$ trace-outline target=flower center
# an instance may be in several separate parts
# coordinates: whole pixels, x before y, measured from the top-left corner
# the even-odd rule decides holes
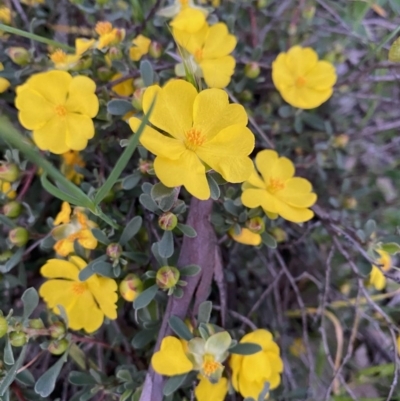
[[[190,128],[185,134],[186,139],[185,142],[186,147],[190,150],[194,151],[204,143],[206,139],[204,135],[203,135],[201,131],[195,128]]]
[[[205,354],[203,358],[202,372],[203,371],[205,376],[210,376],[216,372],[220,367],[221,365],[220,363],[215,361],[214,356],[209,354]]]
[[[101,21],[96,24],[95,30],[97,34],[101,36],[106,34],[111,33],[113,28],[111,23],[107,21]]]
[[[67,59],[67,55],[66,54],[63,50],[59,49],[58,49],[49,55],[49,56],[52,62],[56,64],[59,63],[65,63]]]
[[[204,49],[200,48],[196,50],[194,54],[195,60],[198,64],[199,63],[202,61],[203,57],[203,50]]]
[[[306,82],[306,79],[304,77],[300,76],[298,77],[297,77],[296,81],[296,85],[297,87],[301,87],[305,86]]]
[[[75,282],[72,287],[72,292],[76,295],[80,295],[84,293],[86,291],[87,287],[86,283]]]
[[[61,117],[65,117],[67,113],[67,110],[65,106],[63,105],[56,105],[54,109],[56,114]]]
[[[269,192],[274,193],[275,193],[285,188],[285,183],[279,178],[270,178],[268,188]]]

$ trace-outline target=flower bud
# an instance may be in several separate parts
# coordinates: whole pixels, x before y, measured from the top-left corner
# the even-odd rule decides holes
[[[152,41],[149,48],[149,55],[153,58],[157,59],[160,58],[163,52],[163,48],[161,44],[159,42],[153,41]]]
[[[144,91],[145,91],[145,88],[139,88],[134,91],[131,103],[136,110],[141,111],[143,110],[142,104]]]
[[[28,340],[27,336],[24,332],[18,331],[14,331],[9,334],[9,339],[12,346],[16,347],[20,347],[24,345],[25,345]]]
[[[121,245],[117,243],[112,243],[107,246],[106,253],[109,258],[113,260],[117,260],[121,257],[123,250]]]
[[[139,159],[139,169],[140,173],[144,174],[148,174],[150,170],[153,170],[153,162],[149,160],[147,160]]]
[[[0,166],[0,180],[3,180],[9,182],[13,182],[17,180],[19,178],[20,174],[20,170],[18,166],[16,164],[12,163],[2,163]]]
[[[176,267],[168,266],[163,266],[157,271],[156,278],[156,282],[160,289],[170,289],[175,287],[178,282],[180,277],[180,273],[178,269]]]
[[[35,319],[30,319],[29,322],[29,328],[35,329],[39,330],[44,328],[45,327],[43,321],[39,318]]]
[[[344,208],[352,210],[357,208],[358,204],[357,199],[353,197],[348,197],[344,199],[343,204]]]
[[[350,138],[349,137],[347,134],[340,134],[333,139],[333,146],[336,148],[342,148],[342,149],[346,147],[348,143]]]
[[[108,52],[109,59],[112,61],[114,60],[118,60],[122,59],[123,55],[122,50],[117,47],[114,46],[110,48]]]
[[[271,233],[278,243],[279,243],[283,242],[287,240],[287,234],[282,228],[278,227],[274,227],[273,229],[272,227]]]
[[[28,242],[29,238],[29,234],[27,230],[25,228],[21,227],[16,227],[9,232],[8,238],[10,242],[14,245],[18,247],[22,247],[23,246]]]
[[[243,102],[249,102],[253,100],[253,94],[250,90],[244,89],[239,95],[240,100]]]
[[[257,3],[257,8],[260,9],[267,7],[269,1],[267,0],[258,0]]]
[[[13,218],[14,218],[18,217],[21,213],[22,209],[22,204],[16,201],[12,201],[10,202],[9,202],[3,206],[3,213],[6,217]]]
[[[51,354],[56,355],[60,355],[64,353],[68,347],[69,343],[69,341],[65,338],[58,341],[51,341],[48,347],[48,350]]]
[[[166,212],[159,217],[158,221],[159,227],[163,230],[167,231],[171,231],[177,226],[178,220],[176,215],[171,212]]]
[[[81,71],[87,69],[89,69],[92,65],[92,58],[90,57],[84,57],[79,60],[73,68],[71,68],[71,71]]]
[[[0,253],[0,262],[5,262],[10,259],[13,255],[13,252],[10,250],[5,250],[4,252]]]
[[[262,218],[260,217],[254,217],[250,219],[246,222],[246,224],[247,228],[254,233],[258,234],[262,234],[265,230],[265,224]]]
[[[247,64],[246,65],[244,71],[247,78],[253,79],[257,78],[260,74],[260,68],[258,63],[256,62],[251,62]]]
[[[6,52],[11,59],[14,63],[20,66],[25,66],[31,62],[31,56],[29,52],[29,51],[24,48],[20,47],[9,47]]]
[[[66,329],[64,323],[60,321],[55,321],[49,328],[49,330],[51,338],[55,339],[59,339],[63,337],[65,335],[66,331]]]
[[[8,329],[8,323],[5,317],[4,316],[0,316],[0,338],[1,338],[7,333]]]
[[[97,69],[97,75],[100,80],[104,82],[108,82],[114,74],[114,73],[110,68],[106,67],[101,67]]]
[[[119,288],[120,295],[128,302],[133,302],[137,297],[143,290],[143,284],[140,278],[136,274],[131,273],[126,276],[120,283]]]

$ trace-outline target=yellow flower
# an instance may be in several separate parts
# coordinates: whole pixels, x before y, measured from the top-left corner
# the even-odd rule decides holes
[[[75,207],[74,211],[71,216],[71,210],[70,206],[67,202],[63,202],[61,210],[54,221],[55,228],[53,229],[51,234],[57,241],[54,246],[54,250],[61,256],[65,257],[74,251],[74,245],[75,239],[84,249],[95,249],[97,246],[97,240],[92,233],[91,229],[97,225],[88,218],[81,208]]]
[[[70,328],[74,330],[84,329],[86,332],[91,333],[97,330],[102,325],[104,318],[117,319],[116,304],[118,298],[117,293],[117,283],[112,279],[99,276],[95,274],[82,283],[79,279],[79,271],[86,267],[87,263],[77,256],[71,256],[68,261],[57,259],[51,259],[42,267],[40,271],[43,276],[50,279],[41,286],[39,292],[41,296],[47,304],[56,314],[60,314],[58,304],[64,308],[67,315]]]
[[[97,44],[97,49],[102,49],[110,46],[111,45],[115,45],[119,43],[124,39],[125,35],[125,30],[123,29],[113,28],[112,24],[107,21],[103,21],[96,24],[95,30],[99,37]]]
[[[205,26],[206,22],[206,14],[199,9],[191,8],[186,8],[181,11],[178,14],[171,22],[170,24],[174,29],[179,30],[188,34],[193,34],[197,32]]]
[[[142,35],[138,35],[132,42],[133,46],[130,48],[129,53],[130,59],[134,61],[139,61],[142,57],[148,53],[151,42],[152,41],[148,38]]]
[[[70,151],[61,155],[63,162],[60,169],[67,179],[79,185],[83,179],[83,175],[79,173],[75,170],[75,167],[85,167],[85,163],[78,151]]]
[[[297,45],[289,49],[287,53],[280,53],[272,65],[272,79],[275,86],[280,93],[284,100],[294,107],[305,109],[311,109],[317,107],[330,98],[333,92],[333,87],[337,78],[334,66],[330,63],[326,61],[319,61],[317,53],[311,48],[302,48]]]
[[[78,38],[76,39],[75,40],[75,53],[78,55],[82,55],[87,51],[91,49],[94,45],[96,41],[94,40],[96,39]]]
[[[280,351],[278,346],[273,340],[272,334],[268,331],[263,329],[259,329],[244,336],[239,343],[244,343],[248,342],[258,344],[262,347],[262,350],[252,355],[245,356],[233,354],[230,359],[230,366],[232,370],[232,384],[235,390],[239,392],[244,398],[250,397],[256,400],[268,381],[271,391],[279,386],[281,379],[280,374],[283,370],[283,363],[280,357]]]
[[[190,372],[193,368],[193,364],[186,355],[181,341],[173,336],[167,336],[162,341],[159,351],[152,356],[151,363],[155,371],[160,375],[171,376],[179,375]]]
[[[47,150],[56,154],[61,154],[71,150],[82,150],[86,148],[88,140],[92,138],[95,132],[92,118],[96,116],[99,106],[99,102],[95,92],[96,86],[93,80],[84,76],[72,76],[64,71],[50,71],[32,75],[25,84],[17,88],[16,106],[19,111],[19,120],[24,127],[33,131],[33,140],[41,150]]]
[[[234,228],[229,230],[229,234],[232,238],[234,240],[239,243],[247,245],[257,246],[261,244],[262,239],[260,235],[251,231],[247,228],[243,228],[242,227],[240,235],[235,234]]]
[[[188,82],[181,80],[169,81],[162,89],[156,85],[147,88],[143,97],[143,111],[147,113],[154,98],[157,94],[156,104],[150,117],[150,123],[171,136],[164,135],[149,126],[146,127],[140,139],[142,145],[157,156],[154,162],[155,174],[166,187],[176,187],[182,185],[194,196],[202,200],[210,198],[210,190],[205,174],[207,170],[213,169],[223,176],[226,181],[233,183],[242,182],[248,178],[253,168],[249,155],[254,147],[254,136],[247,127],[247,116],[244,108],[237,104],[230,104],[226,92],[218,89],[210,89],[197,93],[196,89]],[[136,118],[130,118],[129,123],[132,130],[136,132],[141,122]]]
[[[381,270],[375,265],[373,265],[369,278],[369,285],[375,286],[375,289],[379,291],[385,288],[386,284],[386,279],[382,271],[386,272],[390,270],[392,265],[391,255],[385,251],[381,249],[376,249],[375,251],[381,256],[376,260],[377,265],[381,265]]]
[[[54,67],[59,70],[69,70],[75,67],[78,63],[80,59],[80,55],[74,54],[66,54],[63,50],[59,49],[57,49],[49,55],[49,57],[54,64]]]
[[[159,15],[168,18],[172,18],[178,15],[179,13],[188,9],[196,10],[202,12],[204,16],[204,21],[208,14],[208,10],[206,8],[200,7],[195,5],[193,0],[174,0],[174,4],[170,6],[164,7],[157,11],[157,15]]]
[[[0,22],[6,25],[9,25],[11,22],[11,9],[5,6],[0,6]]]
[[[277,152],[270,150],[263,150],[258,153],[255,160],[258,171],[261,173],[262,179],[258,174],[255,169],[249,179],[243,184],[242,188],[243,192],[241,197],[243,205],[251,208],[262,207],[267,215],[272,219],[277,218],[279,215],[290,222],[301,223],[310,220],[314,214],[309,208],[316,202],[317,198],[316,194],[311,192],[312,186],[308,180],[294,176],[295,170],[293,163],[287,158],[278,156]]]
[[[134,91],[133,80],[132,78],[129,78],[116,85],[112,86],[112,90],[119,95],[127,97],[132,95]],[[123,77],[123,73],[116,73],[118,74],[113,75],[111,79],[111,81],[116,80]]]
[[[4,194],[8,199],[15,199],[17,195],[15,190],[12,187],[11,183],[9,182],[0,180],[0,193]]]
[[[6,79],[2,77],[0,77],[0,94],[6,91],[10,86],[11,85],[9,81]],[[3,71],[4,69],[4,67],[2,63],[0,61],[0,71]]]
[[[194,34],[190,34],[181,30],[173,28],[173,35],[178,44],[186,50],[190,55],[185,61],[195,74],[203,76],[206,83],[210,88],[223,88],[228,85],[234,72],[236,61],[230,54],[236,46],[237,40],[234,35],[229,34],[226,24],[220,23],[210,26],[206,23],[201,30]]]
[[[197,401],[224,401],[228,390],[228,380],[223,377],[216,383],[212,383],[207,379],[203,376],[199,375],[200,380],[198,384],[195,389],[195,394]]]

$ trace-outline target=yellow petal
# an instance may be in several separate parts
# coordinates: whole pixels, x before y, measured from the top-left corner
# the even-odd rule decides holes
[[[167,136],[160,133],[151,127],[150,126],[146,126],[140,138],[140,143],[148,150],[155,155],[160,156],[174,160],[179,159],[184,151],[186,151],[186,147],[184,145],[182,141],[179,141],[174,138],[167,137]],[[134,117],[129,119],[129,124],[133,132],[137,132],[138,129],[141,123],[142,122],[138,119]]]
[[[254,148],[255,138],[251,131],[242,125],[236,124],[221,130],[212,140],[205,143],[195,151],[202,161],[219,173],[229,182],[236,183],[242,182],[249,178],[253,169],[253,164],[251,160],[248,156]]]
[[[210,189],[206,178],[204,166],[194,152],[188,150],[181,154],[180,159],[176,160],[167,159],[160,156],[156,157],[154,164],[155,173],[163,184],[168,187],[174,187],[183,185],[190,194],[201,200],[209,199],[210,195]]]
[[[66,311],[69,306],[73,300],[73,296],[72,288],[73,290],[74,281],[56,279],[54,280],[49,280],[42,284],[39,290],[39,294],[45,301],[50,309],[56,308],[58,304],[59,305],[63,306]]]
[[[252,172],[250,176],[242,186],[242,190],[244,190],[250,188],[259,188],[266,189],[266,185],[264,181],[261,178],[254,167],[253,168]]]
[[[68,261],[74,264],[80,270],[81,270],[87,266],[87,263],[81,258],[75,255],[68,257]]]
[[[152,41],[148,38],[142,35],[138,35],[132,42],[135,46],[132,46],[129,51],[130,59],[134,61],[138,61],[144,55],[148,53],[151,42]]]
[[[223,57],[228,55],[235,49],[237,41],[236,36],[229,34],[227,25],[221,22],[211,26],[207,34],[204,45],[203,52],[203,59],[215,59]]]
[[[295,168],[293,164],[288,158],[284,157],[279,157],[276,161],[273,166],[270,166],[270,177],[284,181],[288,180],[288,179],[292,178],[295,172]],[[264,179],[267,183],[268,186],[267,177],[264,177]],[[264,166],[264,170],[268,168],[268,166]]]
[[[127,97],[132,95],[134,91],[133,83],[133,79],[130,78],[118,84],[111,87],[112,90],[116,93],[121,96],[125,96]],[[119,73],[116,74],[111,77],[111,81],[118,79],[123,77],[123,74]]]
[[[254,381],[254,380],[263,382],[268,380],[272,372],[271,364],[269,360],[264,352],[259,352],[252,355],[248,355],[243,358],[242,368],[241,373],[241,378],[247,381]]]
[[[291,206],[299,208],[306,208],[310,207],[315,204],[318,196],[314,193],[309,193],[289,192],[286,187],[284,190],[280,191],[275,194],[277,198]]]
[[[257,400],[264,387],[265,383],[265,381],[261,380],[257,381],[253,380],[246,380],[243,376],[239,376],[239,391],[241,395],[245,398],[249,397],[250,398],[254,398],[252,399]]]
[[[77,38],[75,40],[75,50],[77,55],[81,55],[87,51],[94,46],[95,42],[95,39]]]
[[[237,242],[242,244],[256,246],[260,245],[262,240],[260,235],[253,232],[246,228],[242,228],[241,232],[239,235],[235,234],[234,230],[230,230],[229,233],[232,238]]]
[[[254,189],[250,188],[243,191],[241,198],[243,205],[250,208],[255,208],[260,206],[266,211],[273,213],[277,213],[277,209],[275,205],[275,197],[266,190],[264,189]]]
[[[196,96],[193,107],[193,125],[197,128],[210,140],[223,129],[236,124],[246,126],[248,121],[247,114],[243,106],[236,104],[229,104],[229,99],[227,94],[224,90],[216,89],[207,89],[202,91]]]
[[[267,359],[270,361],[272,372],[272,374],[276,373],[280,373],[283,371],[284,367],[283,362],[281,358],[278,354],[271,352],[264,352],[264,355],[265,353]]]
[[[239,343],[245,343],[247,342],[259,344],[263,349],[263,350],[268,348],[271,343],[273,343],[273,338],[272,334],[268,331],[264,329],[258,329],[251,332],[242,337],[242,338]]]
[[[96,86],[95,82],[91,79],[87,77],[83,76],[75,76],[71,81],[68,88],[69,93],[65,105],[68,111],[74,113],[78,113],[86,115],[92,118],[96,116],[98,112],[99,106],[99,102],[97,97],[95,94]]]
[[[63,260],[59,259],[49,259],[46,264],[42,266],[40,272],[43,277],[50,278],[63,278],[71,280],[78,280],[79,270],[76,265],[68,261]]]
[[[316,90],[305,86],[300,88],[295,86],[290,88],[281,90],[280,93],[284,100],[293,106],[303,109],[311,109],[317,107],[329,99],[333,93],[333,89],[331,88],[324,90]]]
[[[45,125],[40,128],[33,131],[33,139],[37,146],[42,150],[48,150],[53,153],[57,154],[61,154],[66,152],[71,149],[66,145],[67,128],[65,119],[57,116],[52,117]]]
[[[67,239],[63,239],[58,241],[57,241],[55,245],[54,244],[54,249],[58,255],[65,257],[69,255],[70,253],[74,252],[74,241],[72,240]]]
[[[91,118],[86,115],[75,113],[69,113],[66,118],[67,128],[66,139],[66,145],[70,149],[79,151],[84,149],[87,147],[88,139],[92,139],[95,133],[94,124]]]
[[[204,25],[206,21],[206,15],[200,10],[189,7],[183,9],[170,23],[171,26],[176,29],[188,32],[189,33],[194,33],[200,30]]]
[[[297,223],[302,223],[307,221],[313,218],[314,214],[312,210],[305,208],[297,208],[290,205],[280,200],[279,198],[275,197],[275,207],[279,215],[285,219],[292,222]]]
[[[289,69],[294,75],[299,76],[306,76],[316,65],[318,61],[318,56],[316,52],[311,48],[302,48],[299,46],[293,46],[286,54],[286,63]]]
[[[71,208],[68,202],[63,202],[61,208],[61,210],[57,215],[53,223],[55,226],[59,225],[63,223],[68,223],[70,222]]]
[[[208,87],[213,88],[224,88],[228,86],[235,69],[236,61],[232,56],[224,56],[219,58],[213,59],[204,59],[200,62],[200,66],[206,83]]]
[[[110,319],[117,319],[117,307],[116,303],[118,299],[117,290],[117,285],[114,279],[105,277],[95,276],[91,276],[87,281],[88,286],[90,291],[93,295],[101,311]]]
[[[184,352],[181,342],[176,337],[168,336],[162,340],[160,350],[153,355],[151,362],[154,370],[159,374],[167,376],[172,376],[179,375],[190,372],[193,368],[193,365]]]
[[[384,289],[386,285],[386,279],[382,272],[380,271],[378,267],[374,266],[373,265],[369,278],[369,284],[374,286],[376,290],[380,291]]]
[[[175,138],[184,140],[184,133],[192,127],[193,118],[192,118],[194,102],[197,92],[193,85],[183,80],[174,80],[169,82],[162,88],[156,85],[149,87],[145,92],[143,98],[143,111],[147,113],[156,94],[157,96],[155,106],[150,117],[150,122],[160,129],[166,132]]]
[[[2,77],[0,77],[0,93],[2,93],[6,91],[10,86],[11,85],[10,82],[6,79]]]
[[[268,184],[269,180],[272,175],[272,170],[278,159],[278,153],[273,150],[266,149],[257,153],[255,161],[258,170],[261,174],[264,182]]]
[[[326,61],[319,61],[316,65],[308,74],[306,78],[306,83],[307,87],[317,90],[326,90],[332,88],[336,82],[337,78],[335,68],[332,64]]]
[[[79,232],[79,236],[78,241],[81,246],[86,249],[95,249],[97,246],[97,240],[92,233],[90,229],[84,229]]]
[[[296,77],[289,68],[286,62],[286,53],[280,53],[272,64],[272,79],[275,86],[280,92],[284,88],[293,87],[296,83]]]
[[[198,384],[195,389],[195,394],[197,401],[224,401],[228,390],[228,381],[226,378],[222,377],[217,383],[213,384],[207,379],[201,376]]]
[[[209,28],[208,24],[206,22],[200,30],[195,33],[189,33],[185,31],[173,28],[172,33],[173,31],[173,36],[176,42],[194,56],[198,51],[202,51],[203,46],[205,42],[207,34],[208,34]]]

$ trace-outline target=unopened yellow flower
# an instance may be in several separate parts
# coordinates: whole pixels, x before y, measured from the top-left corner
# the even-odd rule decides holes
[[[82,150],[86,148],[88,140],[94,136],[95,131],[92,119],[98,112],[99,102],[95,92],[96,86],[93,80],[84,76],[72,76],[64,71],[50,71],[32,75],[24,85],[18,87],[15,104],[19,112],[18,116],[21,123],[25,128],[33,131],[33,140],[41,150],[47,150],[56,154],[61,154],[71,150]]]
[[[5,6],[0,6],[0,22],[6,25],[9,25],[11,22],[11,9]]]
[[[99,37],[97,44],[97,49],[102,49],[110,46],[111,45],[115,45],[119,43],[124,39],[125,35],[125,30],[123,29],[114,28],[110,22],[106,21],[101,21],[96,24],[95,30]]]
[[[121,96],[123,96],[127,97],[132,95],[134,91],[133,80],[132,78],[129,78],[115,85],[111,88],[114,92]],[[113,75],[111,79],[111,81],[116,80],[123,77],[123,73],[118,73],[114,75]]]
[[[234,72],[236,61],[230,54],[236,46],[237,40],[234,35],[229,34],[226,23],[220,23],[210,26],[206,23],[198,32],[192,34],[173,28],[173,35],[178,44],[188,52],[191,56],[185,60],[189,67],[193,69],[197,76],[200,72],[209,88],[223,88],[228,85]]]
[[[156,156],[154,163],[155,174],[165,186],[170,187],[184,186],[194,196],[202,200],[210,198],[210,190],[206,177],[206,171],[213,169],[219,173],[227,181],[233,183],[243,182],[249,177],[253,168],[252,162],[248,156],[254,148],[254,136],[247,127],[247,115],[244,108],[237,104],[229,104],[228,96],[225,91],[218,89],[208,89],[198,93],[191,83],[181,80],[169,81],[162,89],[156,85],[147,88],[143,97],[143,111],[147,113],[155,96],[157,97],[154,109],[150,117],[150,123],[170,136],[162,134],[150,126],[146,127],[140,139],[141,144]],[[130,118],[129,123],[132,130],[136,132],[141,122],[136,118]]]
[[[61,210],[54,221],[55,228],[52,231],[53,238],[57,240],[54,246],[56,253],[64,257],[74,252],[74,242],[77,241],[84,249],[95,249],[97,246],[97,240],[92,233],[91,229],[97,226],[95,223],[88,219],[82,208],[76,206],[71,216],[71,207],[67,202],[63,202]]]
[[[257,344],[261,346],[263,350],[251,355],[245,356],[234,354],[231,357],[229,363],[232,370],[232,384],[235,390],[239,392],[244,398],[250,397],[257,400],[265,385],[268,381],[271,391],[279,386],[281,379],[280,375],[283,370],[283,363],[280,357],[280,351],[278,346],[273,340],[272,334],[268,331],[263,329],[259,329],[244,336],[239,343],[244,343],[248,342]]]
[[[49,55],[49,57],[54,64],[54,67],[59,70],[63,70],[66,71],[76,67],[80,59],[80,55],[74,54],[68,54],[63,51],[64,50],[58,49],[57,49]]]
[[[319,61],[317,53],[311,48],[302,48],[299,46],[295,46],[289,49],[287,53],[280,53],[272,65],[272,79],[275,86],[285,101],[291,105],[303,109],[311,109],[317,107],[329,99],[333,92],[333,87],[337,78],[334,66],[330,63],[326,61]]]
[[[8,199],[15,199],[17,195],[15,190],[12,187],[11,183],[7,181],[4,181],[0,180],[0,193],[5,195]]]
[[[377,249],[376,251],[380,256],[376,261],[377,264],[380,265],[380,269],[374,264],[370,273],[369,280],[369,285],[375,286],[375,289],[379,291],[385,288],[386,284],[386,278],[383,273],[389,271],[392,265],[392,261],[391,257],[389,253],[381,249]]]
[[[0,94],[6,91],[10,86],[11,85],[9,81],[6,79],[2,77],[0,77]],[[2,63],[0,61],[0,71],[3,71],[4,69],[4,67]]]
[[[56,314],[60,314],[58,304],[63,307],[67,315],[70,328],[74,330],[84,329],[87,333],[92,333],[101,327],[105,317],[112,319],[117,319],[116,303],[118,298],[117,293],[117,283],[112,279],[99,276],[95,274],[82,283],[79,279],[79,272],[88,265],[86,262],[77,256],[71,256],[68,261],[57,259],[50,259],[40,270],[42,276],[49,279],[39,288],[39,294]]]
[[[253,232],[247,228],[242,228],[240,234],[235,234],[234,228],[229,230],[229,234],[232,238],[234,240],[239,243],[247,245],[257,246],[261,244],[262,240],[261,235]]]
[[[309,209],[317,200],[317,195],[312,192],[312,187],[309,181],[303,178],[298,177],[294,177],[295,168],[292,162],[285,157],[279,157],[276,151],[270,150],[263,150],[257,154],[255,162],[258,170],[261,174],[261,178],[255,169],[249,179],[243,184],[242,188],[243,192],[241,197],[243,205],[251,208],[255,208],[261,206],[267,215],[272,219],[277,218],[278,215],[289,221],[296,223],[301,223],[310,220],[314,215],[313,211]]]
[[[228,380],[223,377],[216,383],[212,383],[207,379],[199,374],[199,382],[195,389],[195,394],[197,401],[224,401],[228,390]]]
[[[75,151],[70,151],[61,155],[63,162],[60,169],[67,179],[79,185],[83,179],[83,175],[77,172],[76,167],[85,167],[85,163],[81,156],[79,152]]]
[[[151,42],[151,40],[143,35],[138,35],[132,42],[133,46],[129,49],[129,55],[131,60],[135,61],[139,61],[142,57],[148,53]]]

